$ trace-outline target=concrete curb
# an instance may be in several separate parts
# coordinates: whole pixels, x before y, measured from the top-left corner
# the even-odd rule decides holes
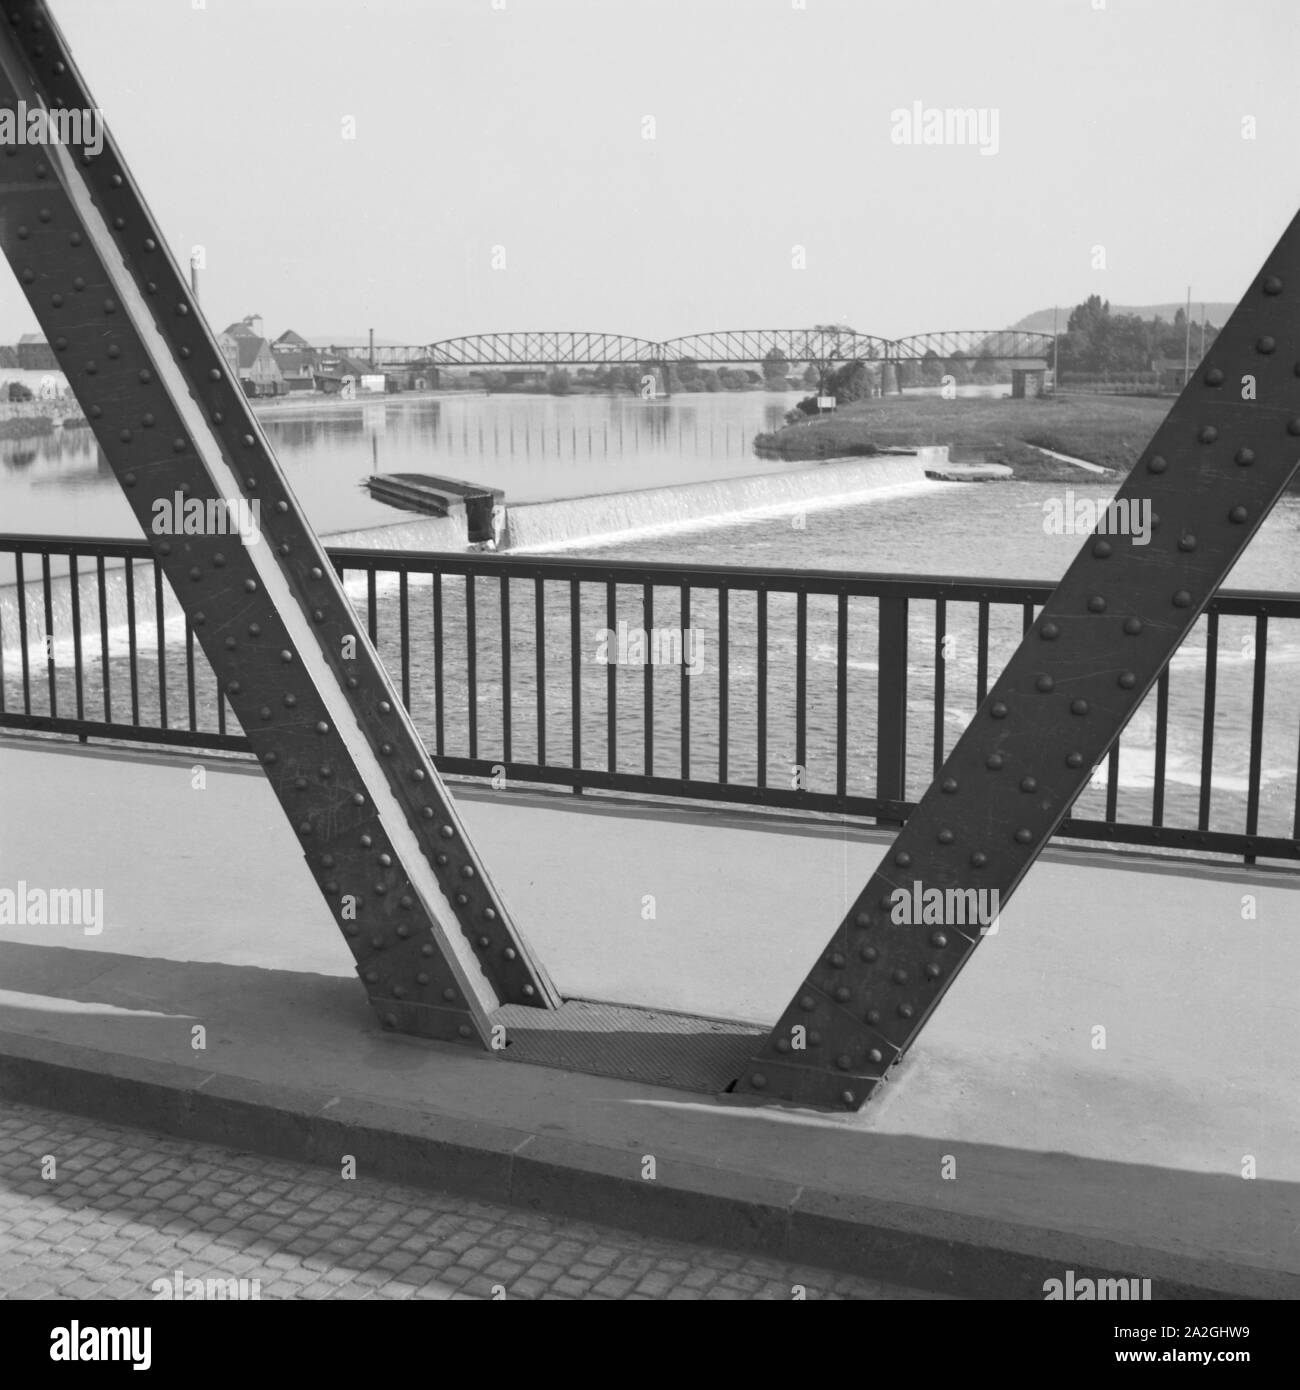
[[[1042,1300],[1044,1281],[1074,1270],[1075,1280],[1150,1278],[1154,1300],[1300,1298],[1300,1276],[1238,1263],[1214,1262],[1072,1233],[838,1193],[675,1160],[661,1162],[653,1182],[629,1177],[626,1151],[408,1106],[152,1062],[11,1032],[0,1032],[0,1097],[297,1161],[333,1166],[350,1153],[363,1174],[538,1211],[601,1222],[668,1239],[695,1241],[932,1291],[996,1299]]]

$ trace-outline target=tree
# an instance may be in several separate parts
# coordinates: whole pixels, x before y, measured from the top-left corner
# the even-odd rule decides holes
[[[675,364],[677,376],[684,390],[697,390],[702,389],[700,381],[701,375],[701,370],[696,359],[689,357],[684,357]]]
[[[762,366],[764,379],[767,389],[787,389],[790,364],[784,352],[777,348],[773,348],[763,357]]]
[[[828,389],[829,378],[837,363],[841,364],[852,361],[858,354],[858,346],[854,340],[859,336],[853,328],[843,324],[823,324],[801,331],[807,335],[804,346],[808,349],[806,355],[810,368],[815,371],[819,390]]]
[[[938,385],[945,373],[943,361],[933,349],[927,349],[922,358],[921,365],[921,375],[924,382],[929,385]]]
[[[968,384],[972,378],[972,370],[968,355],[963,350],[954,353],[947,363],[947,374],[952,376],[958,384]]]
[[[998,376],[998,365],[990,350],[986,346],[980,353],[976,360],[973,370],[973,375],[976,380],[986,382],[995,381]]]
[[[835,396],[838,403],[845,404],[869,398],[874,394],[877,376],[876,371],[861,360],[849,362],[830,374],[826,383],[829,393]]]
[[[571,388],[571,379],[569,374],[566,370],[558,368],[551,371],[546,378],[546,386],[549,393],[558,396],[567,395]]]

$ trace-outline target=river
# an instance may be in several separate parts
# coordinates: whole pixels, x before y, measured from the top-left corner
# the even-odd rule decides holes
[[[516,503],[780,470],[752,455],[753,436],[776,425],[794,398],[752,393],[677,396],[648,403],[632,397],[453,396],[356,404],[293,402],[266,412],[263,424],[311,521],[322,534],[410,519],[369,499],[359,484],[372,471],[430,471],[496,484]],[[632,559],[1054,581],[1081,546],[1080,536],[1048,534],[1043,502],[1065,494],[1061,484],[920,484],[862,504],[682,528],[587,549],[584,553]],[[73,535],[132,536],[134,520],[87,430],[0,445],[0,529]],[[1242,829],[1249,758],[1253,620],[1225,617],[1220,630],[1213,786],[1215,827]],[[1268,635],[1268,679],[1261,756],[1261,833],[1288,834],[1295,803],[1300,623],[1274,621]],[[1194,824],[1201,763],[1201,706],[1207,657],[1202,620],[1172,664],[1166,812],[1172,823]],[[834,785],[834,743],[823,719],[833,707],[836,654],[833,604],[816,601],[808,607],[810,727],[809,778],[814,789]],[[1290,496],[1271,515],[1228,580],[1230,587],[1300,592],[1300,497]],[[933,726],[934,605],[913,604],[910,668],[914,680],[909,792],[925,788],[928,729]],[[850,633],[851,706],[864,718],[850,749],[850,785],[869,789],[873,742],[874,618],[865,611]],[[1120,816],[1140,819],[1150,804],[1156,755],[1153,700],[1148,700],[1124,734],[1119,772]],[[951,609],[947,634],[957,638],[940,718],[948,747],[975,712],[977,648],[970,615]],[[756,697],[753,654],[736,649],[730,671],[735,731],[731,776],[743,781],[754,773],[746,733]],[[794,616],[772,600],[772,725],[788,723]],[[428,738],[433,664],[430,631],[413,632],[413,713]],[[485,730],[496,726],[503,691],[487,672],[500,655],[485,631],[477,713]],[[664,773],[672,774],[675,682],[664,677],[656,726]],[[990,672],[995,675],[1019,638],[1018,614],[995,614],[990,630]],[[620,672],[628,757],[634,755],[636,672]],[[547,619],[559,651],[567,650],[568,601],[557,591]],[[449,673],[461,665],[463,636],[450,613],[444,637]],[[448,752],[464,740],[464,691],[448,710]],[[593,702],[602,698],[604,673],[588,652],[583,680]],[[1075,496],[1102,499],[1113,489],[1081,472]],[[527,709],[529,669],[521,651],[514,676],[518,706]],[[693,737],[697,756],[707,764],[715,733],[703,727]],[[568,678],[557,666],[550,706],[561,714]],[[393,633],[395,596],[381,587],[384,630]],[[583,625],[594,633],[605,626],[598,594]],[[774,730],[771,766],[780,767],[789,738]],[[738,597],[731,640],[739,642],[748,615]],[[709,625],[709,601],[703,596],[692,612],[694,626]],[[656,600],[656,622],[675,622],[670,600]],[[526,613],[531,581],[517,581],[519,612]],[[1079,813],[1100,815],[1098,785]],[[583,762],[601,766],[602,749],[593,743]],[[514,756],[527,761],[530,751],[521,732]],[[397,655],[381,640],[381,653],[393,664]],[[461,582],[448,580],[449,603]]]

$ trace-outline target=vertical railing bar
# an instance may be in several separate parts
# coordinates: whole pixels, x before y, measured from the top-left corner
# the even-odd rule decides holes
[[[1167,750],[1169,694],[1169,667],[1165,666],[1157,682],[1156,747],[1155,751],[1152,817],[1152,826],[1157,827],[1163,826],[1166,758]]]
[[[570,581],[570,632],[572,765],[575,771],[582,767],[582,743],[581,720],[582,702],[581,673],[580,626],[581,614],[580,581],[574,576]],[[582,789],[575,783],[574,794],[580,794]]]
[[[1255,836],[1258,831],[1266,683],[1266,652],[1268,636],[1268,615],[1260,612],[1255,618],[1255,648],[1251,716],[1251,739],[1249,759],[1246,830],[1247,836]],[[1246,854],[1243,861],[1252,865],[1256,860],[1255,854]]]
[[[153,562],[154,577],[155,619],[157,638],[158,672],[158,692],[160,723],[162,729],[168,729],[166,666],[165,621],[163,595],[163,576],[161,568],[156,558]]]
[[[46,652],[47,680],[51,717],[57,717],[57,671],[54,653],[54,631],[51,574],[51,557],[47,548],[41,551],[42,573],[43,607],[45,629],[44,644]]]
[[[718,635],[719,729],[719,782],[724,785],[728,782],[729,756],[729,590],[721,585],[718,590]],[[697,642],[692,649],[697,652],[702,648]],[[686,638],[683,634],[684,651]]]
[[[466,639],[467,647],[467,683],[469,750],[468,755],[472,760],[478,757],[477,717],[477,646],[476,623],[476,589],[475,576],[468,572],[465,577]]]
[[[185,619],[188,725],[190,730],[194,732],[197,728],[196,673],[194,654],[194,635],[188,614]]]
[[[400,655],[401,697],[404,708],[409,712],[411,704],[409,623],[409,593],[408,572],[404,569],[399,572],[399,637]]]
[[[1108,756],[1108,765],[1107,785],[1104,820],[1108,823],[1114,823],[1117,818],[1117,806],[1120,759],[1120,738],[1117,738],[1112,746]]]
[[[100,625],[101,668],[105,723],[112,723],[110,688],[110,667],[106,589],[105,557],[101,554],[96,557],[97,565],[97,589]]]
[[[442,580],[441,572],[434,572],[431,599],[433,609],[434,643],[435,745],[437,756],[443,756],[445,749],[445,719],[443,629]]]
[[[20,656],[21,662],[23,705],[25,716],[31,716],[30,662],[28,648],[27,597],[22,550],[15,550],[16,586],[15,591],[18,607]]]
[[[1300,727],[1298,727],[1297,742],[1296,784],[1292,834],[1292,839],[1300,842]]]
[[[539,766],[546,766],[546,642],[545,619],[545,580],[540,574],[534,577],[535,651],[537,701],[537,762]]]
[[[908,653],[909,649],[909,600],[905,597],[881,597],[877,599],[878,630],[877,641],[877,706],[876,799],[881,804],[906,800],[907,786]],[[899,823],[899,817],[880,810],[876,818],[877,824]]]
[[[616,772],[617,756],[617,682],[618,666],[615,661],[609,661],[607,652],[606,694],[607,716],[607,772]],[[609,632],[615,635],[613,640],[617,641],[617,585],[610,579],[606,584],[606,625]],[[647,642],[651,636],[647,631]]]
[[[84,673],[82,643],[80,624],[81,619],[79,589],[79,575],[78,556],[69,555],[69,575],[74,658],[74,678],[77,716],[78,720],[84,719]],[[2,685],[2,674],[0,674],[0,685]]]
[[[847,656],[848,634],[848,594],[842,590],[838,596],[836,724],[837,746],[837,765],[836,788],[838,796],[843,797],[847,794],[847,764],[848,754],[847,731]]]
[[[977,706],[982,705],[987,695],[989,654],[988,650],[989,638],[989,620],[990,612],[988,600],[980,600],[978,604],[977,659]]]
[[[808,785],[806,762],[806,687],[807,665],[807,593],[800,588],[796,598],[796,673],[795,712],[796,716],[795,763],[801,778],[799,785],[806,789]]]
[[[646,661],[643,666],[643,731],[644,775],[648,777],[654,776],[654,662]],[[653,584],[645,583],[642,587],[643,609],[642,626],[648,638],[653,629],[654,617]]]
[[[377,649],[377,612],[376,589],[376,570],[373,561],[368,561],[366,571],[367,611],[367,628],[370,641]]]
[[[500,631],[502,702],[502,761],[508,766],[512,757],[512,713],[511,624],[510,579],[504,574],[499,577],[500,587]]]
[[[125,587],[128,622],[128,642],[132,724],[138,726],[140,722],[139,715],[139,699],[137,657],[137,644],[133,560],[128,556],[125,561]]]
[[[944,650],[946,638],[946,600],[938,597],[935,601],[935,639],[932,774],[936,778],[945,759],[945,712],[946,658]]]
[[[685,665],[685,634],[690,625],[691,593],[689,584],[683,582],[680,587],[680,616],[679,625],[682,633],[683,651],[683,664],[680,669],[681,747],[681,778],[689,782],[691,774],[690,744],[691,740],[691,716],[690,687]]]
[[[1198,830],[1208,831],[1211,805],[1215,715],[1216,711],[1219,614],[1211,609],[1207,615],[1206,656],[1201,753],[1201,775],[1198,810]]]
[[[767,606],[768,591],[765,586],[760,586],[757,592],[757,745],[757,770],[756,781],[759,788],[767,786],[767,669],[768,659]]]

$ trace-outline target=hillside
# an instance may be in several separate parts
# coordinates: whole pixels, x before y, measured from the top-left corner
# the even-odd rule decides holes
[[[1053,329],[1053,316],[1056,311],[1058,331],[1065,332],[1073,305],[1061,305],[1057,311],[1050,308],[1029,314],[1010,326],[1010,329],[1051,333]],[[1151,320],[1158,316],[1167,322],[1172,322],[1179,310],[1187,308],[1184,302],[1140,306],[1110,304],[1111,315],[1136,315],[1145,320]],[[1205,319],[1212,325],[1222,326],[1237,304],[1230,302],[1208,302],[1204,304]],[[1193,299],[1191,316],[1194,327],[1201,322],[1202,305]]]

